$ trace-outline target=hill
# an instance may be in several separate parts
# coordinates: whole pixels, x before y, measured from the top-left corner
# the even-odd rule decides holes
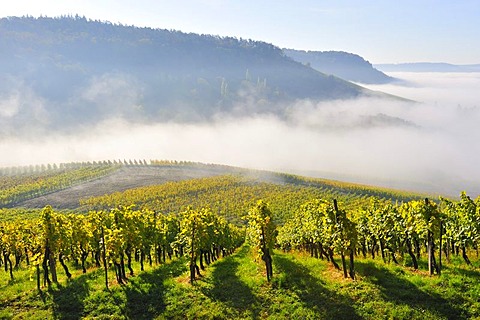
[[[21,208],[0,210],[0,247],[2,251],[0,282],[0,319],[58,319],[259,319],[373,319],[388,318],[411,319],[470,319],[479,317],[478,258],[475,254],[479,228],[475,218],[480,199],[473,200],[463,192],[459,201],[443,199],[439,206],[419,195],[359,185],[272,172],[186,162],[124,160],[7,168],[0,170],[2,196],[29,190],[26,195],[36,199],[41,190],[26,187],[44,185],[45,179],[64,182],[56,187],[78,191],[71,194],[98,195],[82,203],[90,209],[86,213],[80,208],[59,211],[49,206],[40,211]],[[273,275],[266,279],[265,266],[254,243],[269,236],[277,245],[264,251],[271,253]],[[75,183],[84,184],[84,188],[75,189]],[[261,209],[265,217],[255,216]],[[93,176],[99,183],[91,184]]]
[[[290,49],[283,49],[286,55],[321,72],[334,75],[340,78],[350,81],[368,84],[382,84],[394,81],[395,79],[378,70],[369,62],[360,56],[355,54],[339,51],[306,51]]]
[[[16,206],[30,208],[42,208],[49,204],[56,208],[67,209],[75,209],[79,207],[80,200],[92,197],[118,192],[122,192],[129,189],[161,184],[167,182],[179,181],[209,177],[237,172],[236,168],[231,168],[219,166],[203,166],[191,165],[140,166],[122,166],[109,174],[97,179],[79,184],[54,192],[36,197],[17,203]]]
[[[438,63],[422,62],[417,63],[410,63],[388,64],[378,64],[374,66],[382,71],[389,72],[480,72],[480,64],[466,65],[457,65],[445,63]]]
[[[220,165],[185,162],[153,161],[149,164],[140,162],[135,164],[117,162],[89,164],[85,163],[78,167],[74,166],[68,177],[70,181],[54,187],[42,188],[42,185],[31,181],[56,181],[55,177],[65,177],[65,172],[58,169],[46,169],[36,173],[25,173],[24,169],[12,174],[11,170],[3,170],[0,181],[4,186],[0,188],[0,198],[9,208],[20,208],[41,209],[50,204],[53,208],[85,211],[91,209],[91,205],[108,202],[108,206],[135,204],[139,205],[150,204],[150,198],[155,199],[161,192],[164,202],[174,206],[172,210],[180,210],[184,204],[195,203],[189,195],[184,199],[176,195],[182,188],[189,190],[187,194],[194,192],[197,198],[200,193],[211,202],[202,204],[216,207],[218,201],[209,197],[217,197],[225,193],[226,198],[240,185],[243,191],[248,190],[248,197],[244,192],[243,196],[253,201],[264,193],[267,197],[269,192],[281,188],[283,192],[302,192],[302,198],[315,197],[330,197],[334,195],[350,203],[354,199],[362,201],[369,196],[377,196],[381,198],[401,201],[419,198],[420,194],[384,188],[317,178],[312,178],[275,172],[256,170]],[[211,183],[222,186],[218,192],[211,195]],[[87,179],[77,173],[86,171],[96,173]],[[198,189],[192,188],[191,183],[197,183],[201,185]],[[138,193],[142,194],[140,203],[135,197]],[[228,214],[236,213],[242,214],[236,208]],[[27,190],[19,194],[16,190]],[[260,189],[252,188],[257,185]]]
[[[210,35],[189,34],[178,31],[143,28],[90,20],[77,16],[57,18],[12,17],[0,19],[0,94],[2,105],[0,120],[3,133],[18,133],[21,129],[32,130],[32,126],[39,126],[57,130],[63,128],[76,128],[112,117],[145,122],[175,120],[190,121],[206,120],[218,113],[246,114],[270,112],[280,114],[288,103],[298,99],[312,99],[321,100],[354,98],[370,93],[366,89],[335,77],[326,75],[287,57],[280,48],[265,42]]]

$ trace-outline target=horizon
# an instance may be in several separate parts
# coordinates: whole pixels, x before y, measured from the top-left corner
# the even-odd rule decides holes
[[[2,17],[16,16],[53,17],[78,14],[92,20],[159,29],[175,30],[190,33],[235,37],[267,42],[279,47],[310,51],[344,51],[360,55],[373,64],[381,64],[421,62],[440,62],[465,65],[480,63],[480,45],[472,40],[480,38],[480,31],[476,24],[480,17],[480,10],[474,1],[451,2],[420,2],[410,0],[401,2],[370,0],[360,6],[357,2],[346,0],[329,3],[320,3],[310,0],[303,1],[301,5],[283,1],[257,3],[251,0],[238,3],[232,0],[196,0],[171,2],[165,1],[139,0],[133,6],[125,0],[119,2],[84,0],[81,7],[73,1],[58,2],[51,0],[41,1],[20,0],[2,5]]]
[[[367,57],[362,56],[355,52],[349,52],[341,50],[318,50],[302,49],[283,47],[278,46],[274,43],[270,43],[266,41],[253,39],[238,38],[235,36],[225,35],[221,38],[236,38],[240,40],[250,40],[267,43],[275,46],[283,50],[295,50],[309,52],[343,52],[357,55],[363,58],[372,64],[374,68],[380,65],[395,65],[418,64],[440,64],[462,66],[473,66],[480,65],[480,58],[479,62],[469,63],[452,63],[444,61],[428,61],[424,60],[416,61],[392,62],[378,63],[371,63]],[[61,19],[63,18],[74,19],[78,17],[85,19],[90,22],[98,22],[106,24],[111,24],[115,26],[120,26],[138,28],[145,28],[153,30],[162,30],[178,32],[189,34],[189,33],[201,36],[205,35],[214,36],[219,36],[215,34],[204,34],[192,32],[186,32],[182,30],[172,29],[168,29],[157,27],[141,26],[137,25],[125,24],[121,22],[114,22],[107,20],[94,19],[76,14],[65,14],[67,15],[51,16],[46,16],[42,15],[36,16],[29,15],[19,16],[8,16],[0,17],[0,19],[21,18],[31,18],[38,19],[42,18],[53,19]]]

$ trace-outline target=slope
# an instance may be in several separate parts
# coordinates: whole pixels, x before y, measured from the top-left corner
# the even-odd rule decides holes
[[[290,49],[284,49],[285,54],[302,63],[310,66],[319,71],[327,74],[331,74],[346,80],[356,82],[368,84],[382,84],[394,81],[395,79],[374,68],[371,63],[358,55],[340,51],[306,51]]]
[[[49,204],[58,209],[72,209],[84,211],[98,207],[109,208],[120,205],[129,205],[133,203],[143,206],[156,207],[161,200],[165,212],[179,210],[185,205],[212,206],[212,209],[225,210],[227,203],[226,199],[242,194],[243,205],[227,209],[234,216],[240,216],[245,204],[249,204],[256,199],[264,197],[283,204],[290,197],[304,199],[337,197],[351,203],[362,201],[370,196],[402,201],[421,197],[418,194],[383,188],[316,178],[311,178],[275,172],[248,169],[219,165],[183,162],[154,161],[149,165],[124,165],[107,175],[47,194],[32,195],[31,199],[15,203],[16,208],[42,208]],[[292,201],[292,205],[298,205],[298,200]]]
[[[234,168],[228,169],[220,166],[176,165],[167,165],[165,166],[124,166],[101,178],[72,186],[68,188],[30,199],[16,204],[17,207],[36,208],[42,208],[47,205],[51,205],[56,208],[67,209],[73,209],[78,208],[81,199],[109,194],[146,186],[157,185],[167,182],[201,178],[235,172]]]
[[[0,98],[7,106],[0,116],[3,132],[17,133],[23,129],[31,129],[33,124],[54,130],[67,129],[71,130],[112,117],[145,122],[173,120],[194,121],[209,119],[215,114],[233,112],[237,114],[265,112],[281,113],[288,103],[297,99],[313,99],[320,100],[353,98],[365,94],[367,90],[348,82],[319,72],[285,56],[282,50],[271,44],[258,41],[208,35],[189,34],[176,31],[143,28],[90,20],[78,17],[51,18],[13,17],[0,19]]]

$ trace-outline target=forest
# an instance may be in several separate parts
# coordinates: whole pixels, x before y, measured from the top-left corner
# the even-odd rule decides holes
[[[297,99],[325,100],[354,98],[373,94],[368,90],[336,77],[322,73],[286,56],[282,49],[265,42],[243,39],[186,33],[180,31],[142,28],[86,19],[78,16],[66,17],[55,18],[12,17],[0,19],[0,49],[2,56],[0,63],[0,96],[12,103],[21,98],[26,100],[18,107],[10,107],[2,119],[5,131],[21,128],[27,123],[33,122],[46,128],[58,130],[95,124],[114,114],[133,122],[178,121],[203,121],[211,119],[215,114],[247,115],[251,113],[270,113],[282,115],[289,104]]]

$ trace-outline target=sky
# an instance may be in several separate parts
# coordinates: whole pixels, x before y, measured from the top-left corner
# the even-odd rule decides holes
[[[288,0],[145,0],[128,1],[124,0],[17,0],[2,2],[0,16],[54,16],[79,14],[88,18],[135,26],[177,30],[188,32],[226,36],[265,41],[283,48],[324,51],[337,50],[358,54],[374,64],[412,62],[443,62],[455,64],[480,64],[480,4],[478,0],[337,0],[333,1],[317,0],[292,1]]]

